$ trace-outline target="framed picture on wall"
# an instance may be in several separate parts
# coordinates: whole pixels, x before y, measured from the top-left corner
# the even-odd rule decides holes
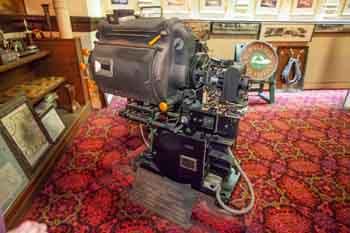
[[[40,121],[36,116],[35,113],[31,107],[26,101],[25,97],[19,97],[2,106],[0,110],[0,129],[8,139],[10,143],[20,155],[18,158],[25,164],[26,168],[33,171],[41,158],[50,147],[48,136],[43,126]]]
[[[342,33],[346,32],[346,33],[350,32],[350,25],[346,24],[318,24],[316,25],[315,26],[315,33],[335,33],[339,32]]]
[[[193,32],[197,38],[203,41],[207,40],[209,39],[210,29],[210,23],[209,21],[187,20],[189,21],[184,21],[185,26],[191,29],[192,33]]]
[[[344,3],[343,9],[342,11],[342,15],[344,15],[349,16],[350,14],[350,0],[346,0]]]
[[[189,0],[163,0],[162,3],[163,10],[165,14],[169,13],[186,14],[190,13],[191,11],[191,5],[190,7],[191,1]]]
[[[0,188],[0,207],[5,213],[18,196],[26,187],[29,181],[24,171],[17,160],[14,153],[9,146],[9,145],[4,136],[0,132]]]
[[[281,0],[259,0],[257,1],[256,10],[256,14],[273,15],[275,15],[279,13],[281,2]]]
[[[111,3],[117,5],[128,5],[128,0],[111,0]]]
[[[336,17],[340,13],[339,10],[341,9],[340,4],[340,0],[324,0],[324,1],[321,7],[321,11],[320,14],[324,17]]]
[[[230,35],[249,35],[258,36],[260,27],[260,24],[256,23],[239,23],[219,22],[213,22],[211,25],[211,33],[214,34],[218,34],[225,35],[223,34]]]
[[[260,40],[271,42],[309,42],[311,41],[314,30],[314,24],[270,24],[268,23],[264,24],[264,22],[261,26],[260,35]]]
[[[227,8],[225,0],[200,0],[200,13],[209,14],[223,14],[225,13]]]
[[[250,13],[249,12],[250,6],[252,2],[251,0],[236,0],[234,3],[234,10],[235,14],[241,15],[240,14],[246,15]]]
[[[292,11],[291,13],[295,15],[311,15],[315,14],[318,2],[317,0],[293,0],[292,3]]]

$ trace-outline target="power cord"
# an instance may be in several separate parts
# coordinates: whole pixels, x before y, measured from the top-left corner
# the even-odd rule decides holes
[[[139,126],[141,135],[144,143],[149,150],[151,148],[150,145],[149,141],[145,138],[144,131],[143,130],[143,126],[141,123]]]
[[[220,184],[216,190],[216,198],[221,208],[222,208],[228,212],[235,215],[242,215],[248,213],[254,207],[255,197],[255,196],[252,183],[251,182],[241,167],[239,163],[232,153],[232,152],[229,147],[229,150],[228,148],[229,153],[233,158],[234,163],[238,170],[241,174],[243,178],[246,182],[248,186],[249,191],[251,195],[251,197],[249,205],[247,207],[240,209],[235,209],[228,206],[222,201],[221,194],[221,188]]]

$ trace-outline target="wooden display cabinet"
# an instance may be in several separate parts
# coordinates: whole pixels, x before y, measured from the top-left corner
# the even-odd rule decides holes
[[[65,81],[53,86],[41,95],[28,101],[34,106],[40,102],[49,92],[57,92],[69,83],[71,88],[75,89],[76,100],[80,107],[73,113],[59,108],[58,112],[66,126],[66,130],[56,142],[52,144],[44,159],[42,159],[34,171],[32,172],[29,184],[26,188],[17,198],[5,214],[5,219],[8,229],[16,226],[30,206],[33,197],[42,187],[55,163],[60,157],[66,145],[69,144],[73,136],[79,127],[80,123],[86,119],[91,109],[87,91],[86,83],[83,79],[83,74],[79,67],[79,65],[82,60],[80,39],[76,38],[72,39],[64,39],[44,40],[36,42],[40,49],[39,53],[21,58],[15,62],[0,66],[0,94],[3,93],[17,85],[36,80],[42,77],[49,77],[53,76],[60,77],[64,77]]]

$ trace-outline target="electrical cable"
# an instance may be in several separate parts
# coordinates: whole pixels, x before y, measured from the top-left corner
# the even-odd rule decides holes
[[[229,147],[229,150],[228,148],[229,153],[233,158],[234,163],[238,170],[241,174],[246,182],[248,186],[249,191],[251,195],[251,199],[249,204],[247,207],[240,209],[235,209],[228,206],[222,201],[221,196],[221,186],[219,185],[216,191],[216,198],[218,202],[221,207],[222,208],[228,212],[233,214],[236,215],[242,215],[247,213],[253,208],[255,200],[255,196],[252,183],[251,182],[241,167],[239,163],[232,153],[232,152]]]
[[[149,143],[147,139],[145,138],[143,130],[143,126],[141,123],[139,126],[141,135],[144,143],[147,147],[149,150],[151,148]]]

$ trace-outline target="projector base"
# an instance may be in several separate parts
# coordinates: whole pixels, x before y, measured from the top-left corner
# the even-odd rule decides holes
[[[220,184],[221,188],[221,197],[224,203],[229,203],[231,199],[232,192],[233,192],[240,178],[241,174],[233,167],[231,169],[230,175],[224,178],[221,177],[209,172],[204,178],[202,183],[200,186],[196,186],[188,184],[182,184],[178,182],[172,181],[173,182],[182,185],[187,185],[191,187],[191,188],[195,190],[213,197],[215,197],[217,188]],[[151,152],[147,151],[140,155],[135,164],[137,170],[140,169],[146,170],[160,177],[164,177],[159,169],[153,161],[153,157]]]

